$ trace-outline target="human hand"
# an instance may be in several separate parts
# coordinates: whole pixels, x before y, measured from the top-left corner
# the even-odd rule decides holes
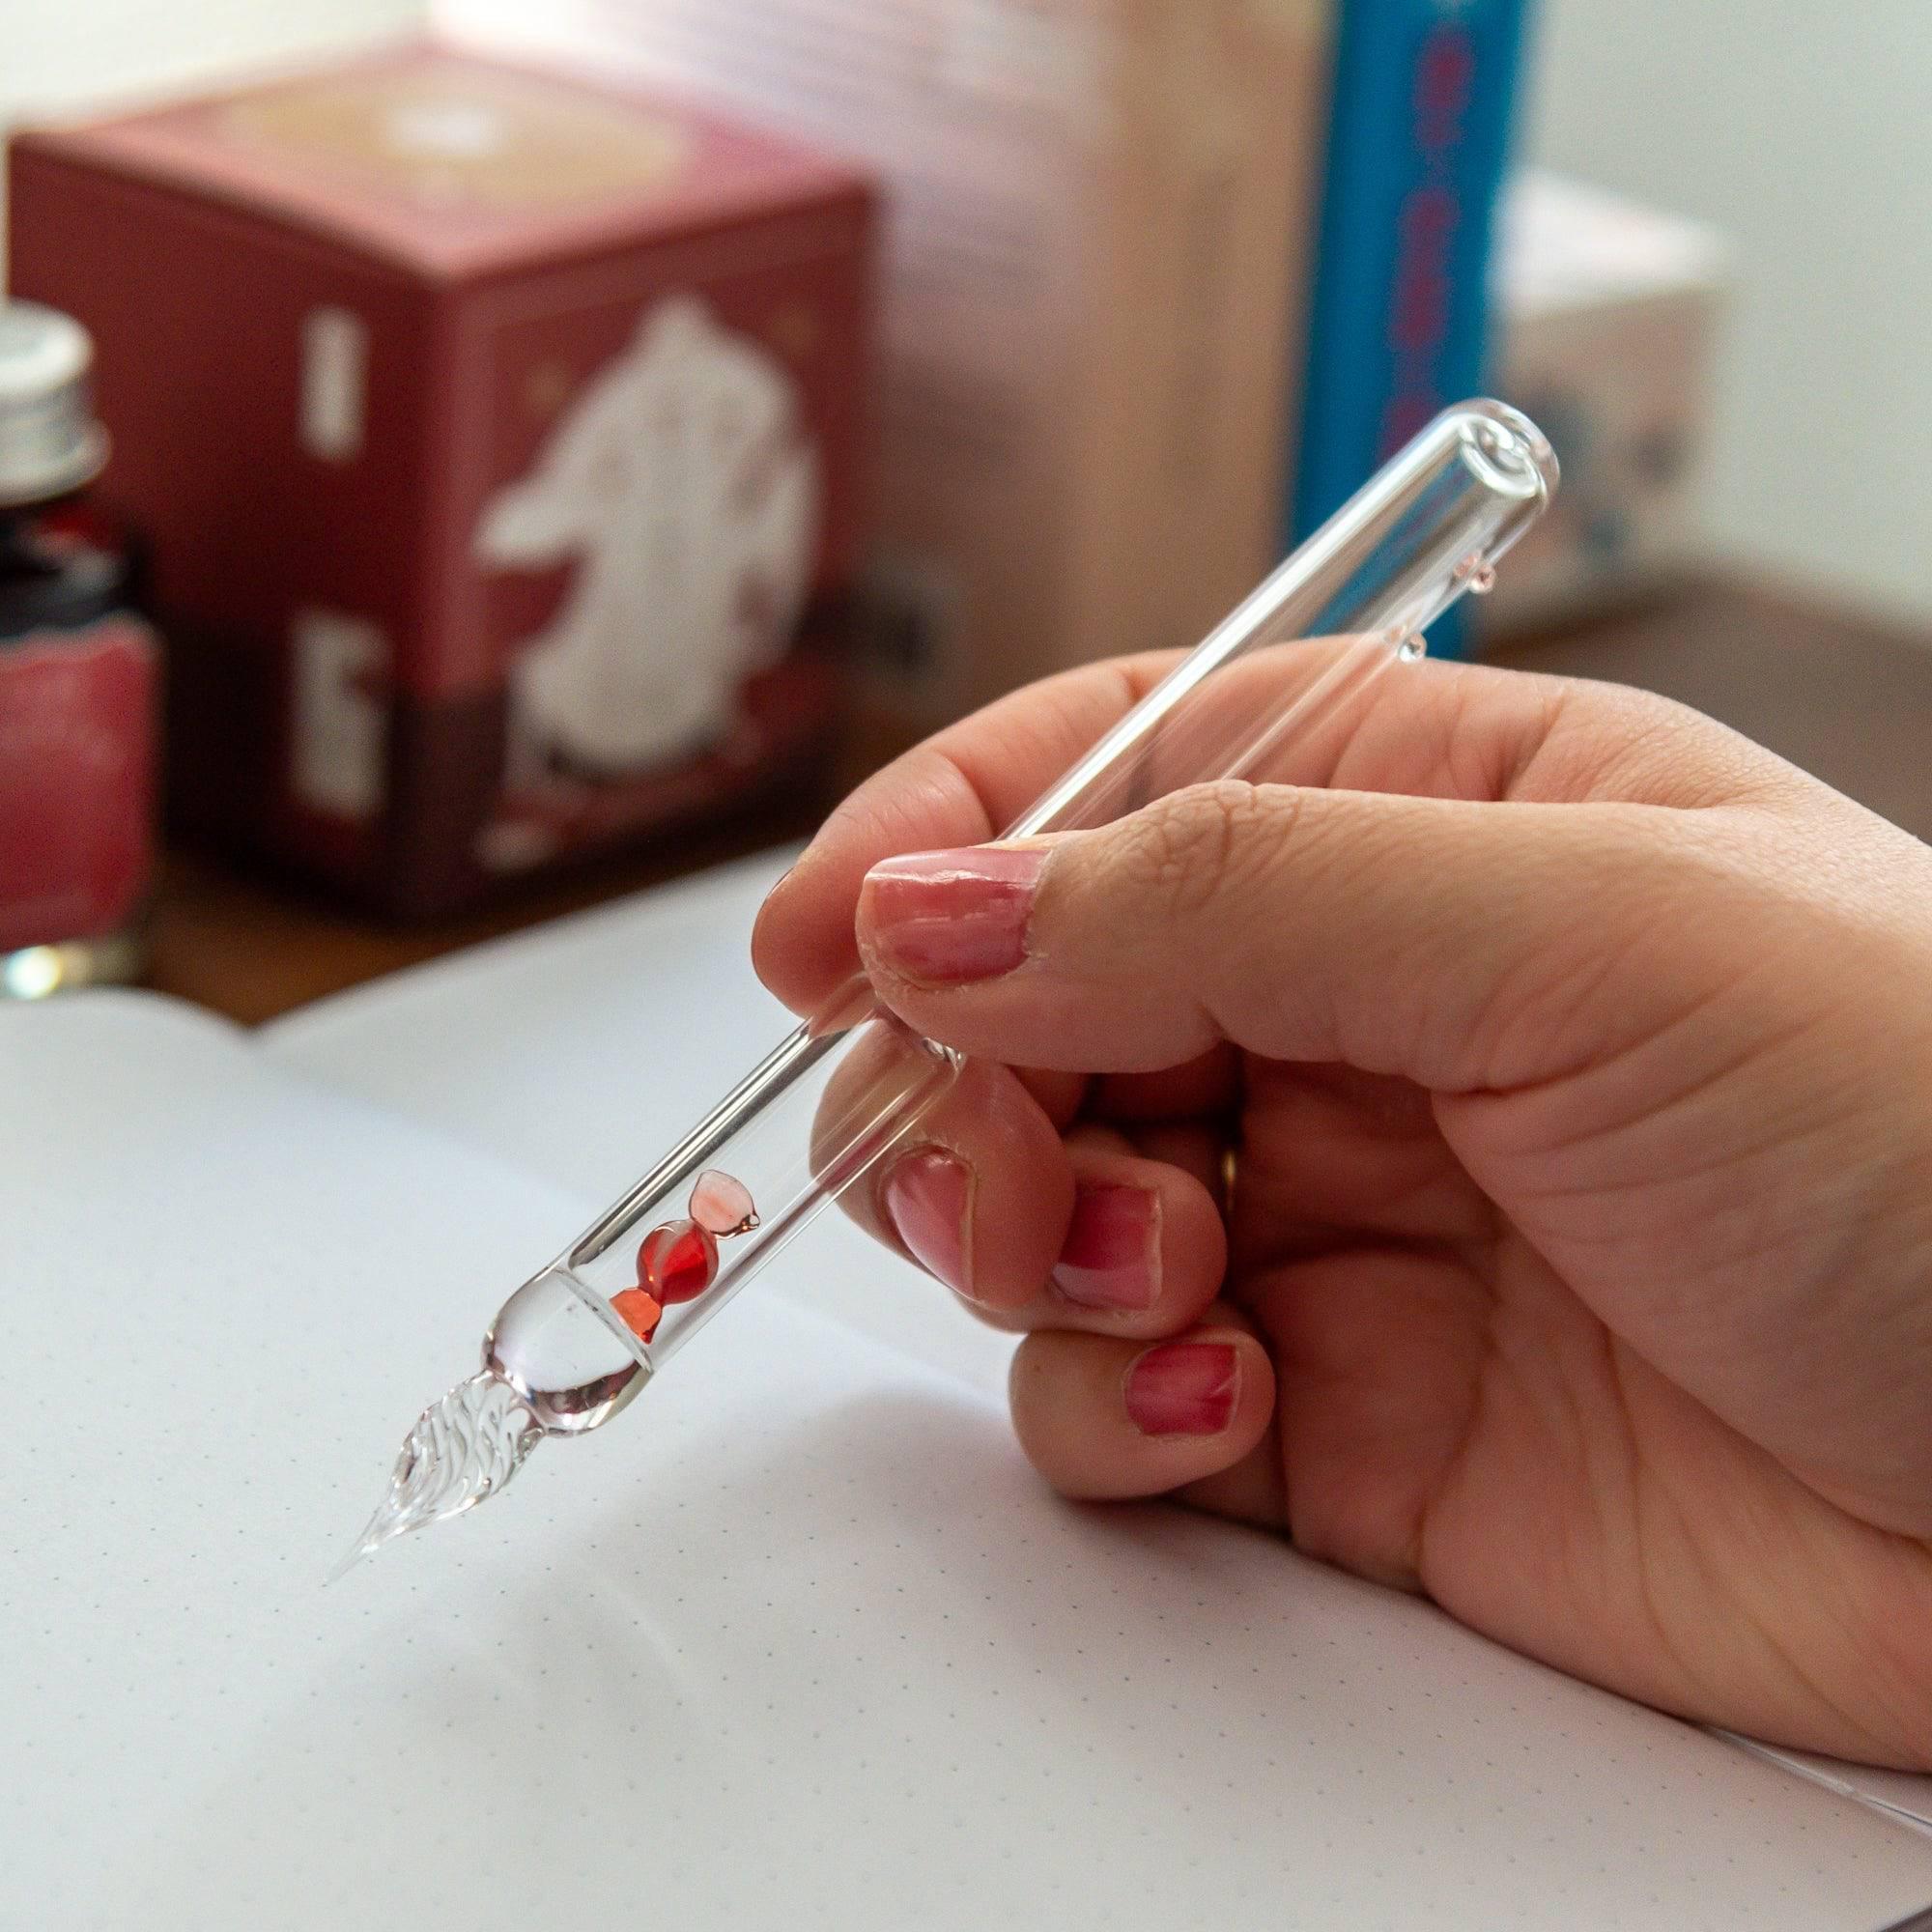
[[[1856,1758],[1932,1769],[1932,851],[1695,713],[1615,688],[1430,663],[1385,679],[1309,787],[1216,783],[1171,794],[1101,830],[981,846],[1153,682],[1167,660],[1083,669],[1019,693],[912,752],[848,799],[765,906],[755,940],[759,972],[785,1001],[810,1011],[862,965],[881,1000],[914,1027],[973,1056],[961,1081],[852,1211],[1001,1326],[1026,1331],[1012,1367],[1018,1435],[1046,1479],[1072,1496],[1175,1495],[1290,1534],[1309,1553],[1430,1596],[1473,1627],[1560,1667],[1683,1715]]]

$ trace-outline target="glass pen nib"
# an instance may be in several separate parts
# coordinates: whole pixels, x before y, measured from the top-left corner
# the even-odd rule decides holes
[[[388,1491],[355,1545],[328,1576],[331,1582],[392,1539],[461,1513],[497,1493],[511,1481],[543,1433],[531,1406],[509,1381],[487,1369],[462,1382],[424,1410],[408,1435],[391,1474]]]

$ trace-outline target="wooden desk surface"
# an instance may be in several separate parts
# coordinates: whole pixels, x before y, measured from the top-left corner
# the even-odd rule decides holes
[[[1932,639],[1759,590],[1712,582],[1692,587],[1659,604],[1498,652],[1497,662],[1642,686],[1682,699],[1740,729],[1928,840],[1932,840]],[[392,970],[759,849],[808,836],[827,801],[817,796],[782,802],[752,820],[526,892],[476,915],[419,928],[384,928],[293,889],[262,885],[200,855],[170,854],[156,908],[152,985],[250,1024]],[[850,749],[839,777],[853,782],[889,748],[868,742]]]

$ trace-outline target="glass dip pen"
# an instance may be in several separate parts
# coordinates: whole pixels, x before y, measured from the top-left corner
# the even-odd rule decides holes
[[[509,1296],[485,1334],[482,1368],[423,1411],[403,1443],[384,1497],[340,1572],[395,1537],[465,1511],[501,1492],[543,1440],[588,1434],[628,1406],[680,1348],[826,1205],[872,1172],[953,1081],[960,1064],[947,1048],[912,1035],[858,983],[785,1038],[578,1239]],[[1359,699],[1379,676],[1423,655],[1422,631],[1464,593],[1486,591],[1498,562],[1542,514],[1557,484],[1557,467],[1546,439],[1522,414],[1492,401],[1472,401],[1441,413],[1304,543],[1006,832],[1008,838],[1100,826],[1183,785],[1215,779],[1293,778],[1280,761],[1316,755],[1360,716]]]

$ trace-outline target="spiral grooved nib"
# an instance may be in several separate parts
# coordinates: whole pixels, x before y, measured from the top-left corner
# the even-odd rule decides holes
[[[391,1475],[388,1492],[355,1545],[328,1576],[331,1582],[392,1539],[461,1513],[499,1492],[513,1478],[543,1432],[529,1406],[510,1383],[486,1370],[461,1383],[424,1410],[408,1435]]]

